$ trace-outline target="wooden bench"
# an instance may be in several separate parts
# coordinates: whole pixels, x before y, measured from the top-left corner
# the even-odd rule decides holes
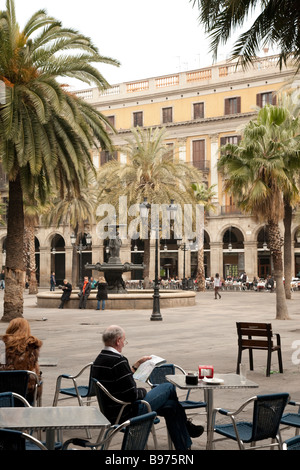
[[[238,337],[238,353],[236,373],[239,374],[240,365],[242,358],[242,352],[247,349],[249,350],[249,358],[250,370],[253,370],[253,351],[254,349],[267,351],[267,365],[266,376],[270,377],[271,357],[272,352],[277,351],[278,357],[279,369],[280,373],[283,373],[280,336],[279,334],[273,334],[272,329],[272,325],[268,323],[236,322]],[[274,344],[274,337],[276,337],[276,344]]]

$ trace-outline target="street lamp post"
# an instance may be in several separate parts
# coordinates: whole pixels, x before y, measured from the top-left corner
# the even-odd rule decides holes
[[[86,235],[86,245],[82,245],[82,238],[81,236],[79,245],[76,245],[76,235],[73,233],[70,238],[71,238],[71,243],[74,248],[79,252],[79,263],[80,261],[79,268],[79,286],[83,284],[82,271],[82,252],[88,248],[91,244],[92,240],[92,236],[89,234]]]
[[[162,321],[162,316],[160,310],[160,289],[158,280],[159,276],[159,264],[158,260],[159,238],[160,238],[159,233],[159,226],[155,226],[155,272],[154,287],[153,302],[153,306],[152,313],[150,319],[152,321]],[[144,198],[144,202],[140,204],[141,219],[148,219],[148,215],[150,207],[150,205],[147,201],[147,198]],[[170,214],[170,218],[174,217],[174,214],[177,209],[172,200],[168,210]]]
[[[186,242],[182,243],[182,239],[178,239],[177,242],[179,246],[179,247],[184,253],[183,273],[182,285],[182,289],[185,290],[187,289],[186,276],[185,277],[186,260],[185,253],[190,250],[190,245],[191,241],[190,239],[188,245]]]

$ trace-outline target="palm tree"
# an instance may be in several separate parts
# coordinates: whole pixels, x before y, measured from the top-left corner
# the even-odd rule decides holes
[[[77,247],[84,232],[84,227],[87,220],[91,225],[93,222],[94,216],[96,209],[96,203],[97,199],[94,179],[92,173],[90,173],[88,179],[88,184],[86,187],[82,187],[80,193],[73,192],[71,188],[67,191],[62,200],[58,197],[54,198],[49,211],[43,217],[43,221],[48,226],[54,225],[58,227],[62,224],[67,224],[71,227],[76,238],[76,242],[73,248],[72,259],[72,285],[78,285],[77,281],[78,265]]]
[[[283,218],[284,212],[284,193],[293,193],[293,182],[285,166],[285,155],[290,155],[290,160],[298,159],[298,153],[294,149],[294,141],[288,129],[292,118],[286,108],[267,105],[259,111],[257,119],[248,123],[244,128],[242,140],[238,146],[228,145],[224,147],[223,152],[218,164],[218,168],[225,177],[224,185],[226,191],[233,193],[241,208],[250,213],[258,220],[267,221],[269,236],[269,242],[274,268],[274,276],[276,283],[276,319],[289,319],[283,283],[283,272],[282,251],[283,239],[280,232],[279,223]]]
[[[192,204],[196,202],[191,186],[192,182],[200,182],[202,178],[201,172],[184,163],[174,162],[169,149],[165,144],[166,128],[144,129],[138,128],[132,129],[132,138],[127,140],[127,145],[121,150],[127,153],[128,160],[126,164],[113,160],[105,164],[99,172],[98,181],[100,193],[99,198],[100,203],[110,203],[117,209],[120,196],[127,197],[128,208],[134,204],[143,202],[145,197],[150,204],[169,204],[172,199],[177,205]],[[143,274],[146,286],[149,281],[150,237],[144,238],[144,262],[146,266]]]
[[[234,31],[244,25],[246,21],[252,13],[257,11],[257,15],[249,29],[241,34],[235,43],[231,54],[233,58],[238,58],[239,62],[244,66],[252,61],[260,50],[267,45],[273,46],[280,51],[279,56],[279,61],[280,67],[287,62],[289,58],[293,59],[299,71],[300,63],[300,12],[298,0],[247,0],[243,1],[229,0],[218,0],[214,1],[200,0],[190,0],[194,6],[197,5],[199,12],[199,23],[204,26],[206,31],[211,39],[211,49],[216,57],[220,43],[226,43]]]
[[[204,211],[204,216],[208,211],[213,210],[213,212],[216,208],[212,201],[215,195],[214,189],[215,185],[208,187],[203,183],[201,184],[192,184],[192,188],[194,191],[196,199],[199,203],[203,205]],[[198,248],[197,277],[197,285],[199,291],[205,291],[205,279],[204,256],[204,244],[202,239]]]
[[[299,204],[300,198],[299,191],[300,185],[299,176],[300,158],[294,158],[290,159],[290,153],[285,156],[285,167],[289,172],[289,176],[293,181],[292,192],[286,192],[284,195],[284,216],[283,220],[284,226],[284,267],[285,289],[285,294],[287,299],[291,299],[291,291],[290,287],[292,278],[292,236],[291,229],[292,225],[293,209]],[[290,126],[290,121],[288,121],[289,129],[292,137],[299,135],[299,114],[298,91],[291,89],[286,90],[282,90],[277,93],[278,103],[281,106],[287,108],[293,118]],[[298,140],[294,140],[295,147],[294,151],[296,151],[299,146]]]
[[[22,32],[16,22],[14,0],[6,0],[6,10],[0,11],[0,79],[6,84],[6,103],[0,109],[0,157],[9,181],[9,197],[7,227],[6,286],[4,300],[4,314],[2,320],[7,321],[23,314],[23,301],[24,269],[22,240],[24,236],[24,224],[23,195],[25,191],[32,196],[38,191],[38,198],[43,202],[48,194],[43,189],[49,187],[51,181],[62,194],[66,185],[78,192],[93,164],[90,150],[93,145],[100,145],[103,149],[109,147],[110,141],[106,128],[110,124],[101,114],[89,105],[72,94],[56,80],[61,77],[72,77],[88,84],[95,83],[101,90],[109,86],[98,70],[91,64],[103,62],[116,65],[116,61],[100,55],[90,40],[74,30],[62,27],[61,23],[40,10],[30,17]]]

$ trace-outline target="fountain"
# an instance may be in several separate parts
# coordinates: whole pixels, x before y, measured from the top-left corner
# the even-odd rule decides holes
[[[108,247],[110,255],[108,262],[92,264],[86,264],[84,268],[103,272],[108,285],[108,300],[105,307],[110,310],[114,309],[121,310],[148,309],[151,310],[153,306],[153,289],[140,289],[127,291],[122,277],[122,273],[144,269],[145,264],[135,264],[127,262],[121,263],[120,256],[120,249],[122,242],[117,233],[115,238],[110,239]],[[170,308],[190,306],[195,304],[195,292],[186,290],[167,290],[165,291],[160,291],[160,306],[163,308]],[[58,308],[60,301],[61,291],[57,290],[53,292],[43,292],[37,294],[37,306],[43,308]],[[73,290],[69,301],[65,303],[65,309],[76,309],[79,307],[78,290]],[[87,301],[87,309],[95,309],[97,304],[97,291],[95,288],[91,293]]]
[[[108,247],[110,255],[108,262],[92,264],[86,264],[84,269],[91,269],[103,272],[108,285],[108,293],[114,293],[118,294],[127,292],[125,287],[125,283],[122,276],[122,273],[137,270],[143,270],[146,266],[143,264],[135,264],[126,262],[121,264],[120,255],[120,249],[122,245],[122,241],[119,236],[119,234],[117,231],[116,238],[110,239]]]

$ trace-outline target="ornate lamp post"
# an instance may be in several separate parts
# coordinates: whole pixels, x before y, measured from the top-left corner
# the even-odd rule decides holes
[[[162,316],[160,310],[160,299],[159,284],[158,280],[159,276],[158,270],[159,272],[158,252],[160,235],[159,237],[159,226],[157,226],[153,229],[155,229],[155,276],[154,285],[153,306],[152,313],[150,319],[152,321],[162,321]],[[147,198],[144,198],[144,202],[140,204],[140,208],[141,218],[145,221],[148,217],[149,210],[151,205],[147,202]],[[177,208],[173,203],[174,201],[172,200],[168,210],[170,214],[170,219],[174,218],[174,215]]]
[[[179,247],[184,253],[184,259],[183,270],[182,289],[185,290],[187,289],[187,285],[185,273],[186,262],[185,253],[190,250],[190,245],[192,241],[189,238],[188,243],[184,242],[182,244],[182,239],[178,239],[177,242],[177,243]]]
[[[82,238],[81,236],[79,245],[76,245],[76,235],[73,233],[70,238],[71,238],[71,243],[74,248],[79,252],[79,262],[80,260],[79,269],[79,285],[83,285],[82,268],[82,252],[88,248],[90,247],[92,240],[92,236],[89,234],[86,235],[86,245],[82,245]]]

